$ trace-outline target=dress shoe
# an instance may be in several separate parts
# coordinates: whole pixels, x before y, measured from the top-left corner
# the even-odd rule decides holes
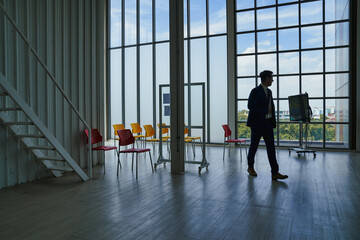
[[[255,170],[253,169],[255,168],[248,168],[247,170],[250,176],[257,176],[257,174]]]
[[[279,173],[274,174],[272,176],[272,180],[283,179],[289,178],[288,177],[288,175],[283,175]]]

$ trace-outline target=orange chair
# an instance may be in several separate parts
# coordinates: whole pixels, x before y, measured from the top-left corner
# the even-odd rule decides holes
[[[152,142],[153,144],[153,150],[155,146],[155,142],[159,142],[160,140],[159,138],[155,138],[155,131],[152,125],[145,125],[143,126],[145,130],[145,148],[146,146],[146,142]],[[162,138],[163,143],[164,142],[168,140],[166,138]]]
[[[120,154],[123,153],[132,153],[132,169],[133,171],[133,167],[134,153],[136,153],[136,180],[138,177],[138,153],[142,153],[149,152],[150,160],[152,171],[154,171],[153,166],[152,160],[150,152],[150,149],[147,149],[135,148],[135,139],[133,135],[129,129],[125,129],[123,130],[118,130],[118,135],[120,139],[119,142],[119,149],[120,149],[121,146],[127,146],[132,144],[133,146],[132,148],[123,150],[119,150],[119,153],[117,169],[117,174],[118,176],[119,168],[119,164],[121,168],[120,158]]]
[[[116,140],[119,140],[118,133],[117,131],[120,130],[126,129],[125,128],[123,124],[115,124],[113,125],[112,125],[114,129],[114,146],[116,146]]]
[[[136,140],[140,140],[145,138],[144,134],[143,136],[142,133],[142,129],[139,123],[132,123],[130,124],[132,128],[132,132],[135,139]],[[135,135],[136,134],[138,135]]]
[[[246,146],[245,147],[246,153],[247,156],[246,141],[245,139],[230,139],[231,133],[231,131],[228,125],[222,125],[222,126],[225,132],[224,137],[224,142],[223,155],[223,159],[224,161],[225,151],[225,144],[228,143],[229,147],[231,142],[232,143],[239,143],[240,145],[240,158],[242,162],[242,145]],[[230,156],[230,148],[229,149],[229,158]]]
[[[98,130],[99,129],[91,129],[91,145],[95,144],[102,143],[103,139],[103,138]],[[117,147],[115,146],[109,146],[99,145],[101,146],[93,147],[92,146],[92,150],[95,151],[102,151],[117,150]],[[104,166],[104,175],[105,173],[105,155],[104,157],[104,163],[101,164]],[[88,130],[85,130],[85,133],[88,138],[89,133]],[[118,156],[118,165],[119,163],[121,168],[121,164]]]
[[[165,123],[162,123],[162,135],[166,134],[166,136],[162,136],[164,140],[165,138],[166,140],[170,139],[170,135],[169,134],[170,132],[168,126],[167,128]],[[160,124],[157,124],[157,125],[159,128],[160,130]]]

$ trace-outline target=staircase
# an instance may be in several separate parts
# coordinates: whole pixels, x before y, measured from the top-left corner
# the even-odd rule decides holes
[[[8,82],[0,72],[0,85],[5,91],[0,93],[0,98],[8,98],[5,102],[12,102],[15,107],[0,107],[0,121],[7,126],[14,134],[18,138],[24,143],[27,149],[33,153],[38,160],[42,162],[45,166],[54,176],[61,177],[63,172],[75,171],[84,182],[90,178],[87,175],[73,159],[45,125],[38,117],[30,107],[21,97],[17,92]],[[9,113],[14,111],[22,112],[28,120],[26,121],[13,121]],[[37,145],[35,139],[45,139],[47,144]],[[33,134],[26,133],[29,127],[35,128],[30,132],[38,132]]]

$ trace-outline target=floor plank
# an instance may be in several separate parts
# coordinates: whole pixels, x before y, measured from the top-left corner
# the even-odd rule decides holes
[[[232,147],[230,159],[227,154],[223,162],[222,157],[222,147],[207,147],[207,159],[210,163],[208,171],[204,170],[198,175],[198,165],[186,164],[186,173],[182,175],[170,175],[170,162],[164,168],[161,164],[153,174],[148,157],[139,157],[139,177],[136,181],[135,172],[131,172],[131,157],[123,157],[119,177],[116,176],[116,156],[112,153],[106,153],[106,175],[100,166],[94,167],[94,179],[83,184],[75,174],[67,174],[61,178],[48,178],[0,190],[0,239],[75,239],[79,240],[98,239],[186,239],[192,240],[205,239],[360,239],[359,223],[360,219],[360,154],[352,152],[318,152],[315,159],[310,155],[298,157],[293,152],[290,156],[287,150],[276,150],[281,173],[289,175],[289,179],[282,181],[272,181],[270,169],[265,149],[259,149],[255,161],[255,168],[258,173],[257,177],[250,177],[246,172],[247,166],[244,154],[242,163],[239,159],[239,149]],[[197,147],[197,158],[201,157],[200,147]],[[187,159],[193,159],[190,151]],[[153,160],[158,159],[155,153]]]

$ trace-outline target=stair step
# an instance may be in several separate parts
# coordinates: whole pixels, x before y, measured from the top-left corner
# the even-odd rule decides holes
[[[21,108],[19,107],[13,107],[9,108],[0,108],[0,111],[21,111]]]
[[[50,170],[65,171],[73,171],[73,169],[69,167],[59,166],[51,166],[46,168]]]
[[[39,160],[43,160],[58,161],[64,161],[64,159],[60,157],[48,156],[44,156],[36,158]]]
[[[34,123],[30,122],[2,122],[6,125],[34,125]]]
[[[22,138],[46,138],[42,135],[30,134],[19,134],[21,135],[16,135],[17,137]]]
[[[33,145],[35,146],[30,146],[26,147],[29,149],[33,149],[48,150],[55,150],[55,148],[51,146],[39,146]]]

